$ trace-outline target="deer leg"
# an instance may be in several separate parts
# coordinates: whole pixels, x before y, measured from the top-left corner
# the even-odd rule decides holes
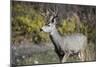
[[[69,54],[65,54],[62,59],[61,62],[62,63],[66,62],[66,61],[69,56]]]
[[[84,57],[83,51],[80,51],[79,55],[78,56],[82,62],[83,61],[85,60],[85,55]]]

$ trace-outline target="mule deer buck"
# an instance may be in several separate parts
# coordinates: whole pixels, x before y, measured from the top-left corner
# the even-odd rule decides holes
[[[61,63],[67,62],[66,61],[69,56],[77,55],[79,57],[80,61],[84,61],[85,60],[85,56],[84,56],[83,52],[87,44],[87,37],[84,35],[80,33],[74,33],[71,35],[64,36],[64,37],[60,35],[56,28],[56,23],[57,23],[56,19],[57,17],[57,13],[55,14],[56,13],[51,13],[53,14],[50,19],[49,23],[41,28],[42,31],[49,33],[50,38],[53,43],[54,47],[55,47],[55,51],[58,56]]]

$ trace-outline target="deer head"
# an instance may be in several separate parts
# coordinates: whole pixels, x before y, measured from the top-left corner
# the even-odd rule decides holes
[[[49,10],[51,13],[51,15],[48,22],[46,23],[48,24],[44,24],[46,25],[42,27],[41,30],[48,33],[52,33],[56,28],[56,22],[57,24],[56,19],[58,16],[57,17],[57,12],[53,12],[53,11],[49,9]]]

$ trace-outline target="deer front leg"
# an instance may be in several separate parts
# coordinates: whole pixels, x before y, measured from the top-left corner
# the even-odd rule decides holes
[[[65,54],[62,59],[61,62],[62,63],[66,62],[66,61],[69,56],[69,54]]]

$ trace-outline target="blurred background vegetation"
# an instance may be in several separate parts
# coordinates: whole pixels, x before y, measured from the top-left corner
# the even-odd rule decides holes
[[[95,52],[96,46],[96,7],[94,6],[79,5],[75,5],[67,4],[68,5],[62,4],[52,4],[48,3],[26,2],[16,1],[12,1],[11,12],[11,41],[12,45],[16,46],[17,44],[17,46],[27,41],[34,44],[41,45],[41,43],[49,43],[51,42],[49,38],[48,34],[40,31],[41,27],[47,23],[48,21],[48,19],[41,15],[44,14],[48,13],[46,12],[48,8],[52,9],[52,10],[56,8],[54,7],[58,8],[58,13],[57,24],[57,28],[59,32],[62,36],[66,36],[67,34],[78,33],[82,33],[87,36],[88,40],[88,46],[86,51],[88,51],[87,55],[89,55],[89,57],[88,61],[95,60],[95,58],[96,50]],[[27,64],[29,63],[27,62],[28,63],[24,63],[26,60],[26,58],[24,62],[22,63]],[[45,62],[43,63],[47,63],[49,62]],[[28,43],[27,45],[29,45]],[[21,64],[20,62],[19,64]],[[41,55],[42,57],[42,54]]]

